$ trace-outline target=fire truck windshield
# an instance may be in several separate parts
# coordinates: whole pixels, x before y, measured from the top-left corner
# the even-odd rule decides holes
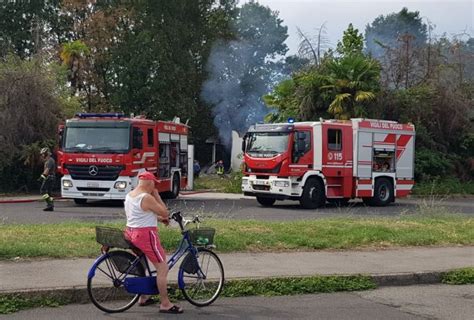
[[[80,127],[67,127],[64,142],[64,152],[90,153],[125,153],[129,151],[130,127],[88,127],[82,126]]]
[[[247,150],[246,150],[249,155],[255,154],[258,156],[262,156],[262,154],[268,154],[272,156],[282,153],[286,151],[288,147],[288,143],[289,133],[285,132],[254,132],[249,134]]]

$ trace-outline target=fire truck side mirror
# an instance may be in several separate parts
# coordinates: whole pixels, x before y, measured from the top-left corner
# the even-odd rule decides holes
[[[63,127],[58,129],[58,143],[59,149],[62,149],[63,145],[64,132],[64,128]]]
[[[246,149],[246,143],[247,135],[244,135],[242,142],[242,152],[245,153]]]

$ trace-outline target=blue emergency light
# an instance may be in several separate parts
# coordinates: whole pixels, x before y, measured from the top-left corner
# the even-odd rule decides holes
[[[120,118],[124,117],[124,114],[122,113],[76,113],[75,116],[81,118]]]
[[[295,121],[295,119],[293,118],[288,118],[288,123],[294,123]]]

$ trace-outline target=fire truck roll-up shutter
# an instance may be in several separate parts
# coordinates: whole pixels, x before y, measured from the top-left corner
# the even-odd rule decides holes
[[[170,134],[171,140],[173,142],[179,142],[180,138],[179,139],[179,134]]]
[[[181,151],[187,151],[188,143],[187,136],[185,135],[181,135],[180,138],[180,147]]]
[[[159,142],[162,143],[170,143],[170,134],[168,133],[164,133],[160,132],[158,136]]]
[[[396,172],[397,178],[408,179],[413,179],[414,175],[414,142],[415,138],[414,135],[408,134],[404,134],[400,135],[397,135],[396,156]]]
[[[365,132],[359,131],[358,135],[357,156],[357,177],[362,178],[372,178],[372,144],[373,136],[371,132]]]

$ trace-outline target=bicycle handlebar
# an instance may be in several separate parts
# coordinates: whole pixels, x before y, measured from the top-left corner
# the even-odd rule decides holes
[[[192,223],[197,223],[197,224],[201,223],[201,221],[198,215],[197,215],[191,220],[184,219],[180,211],[178,211],[170,214],[170,218],[176,221],[179,225],[182,231],[184,231],[184,228],[187,224]]]

